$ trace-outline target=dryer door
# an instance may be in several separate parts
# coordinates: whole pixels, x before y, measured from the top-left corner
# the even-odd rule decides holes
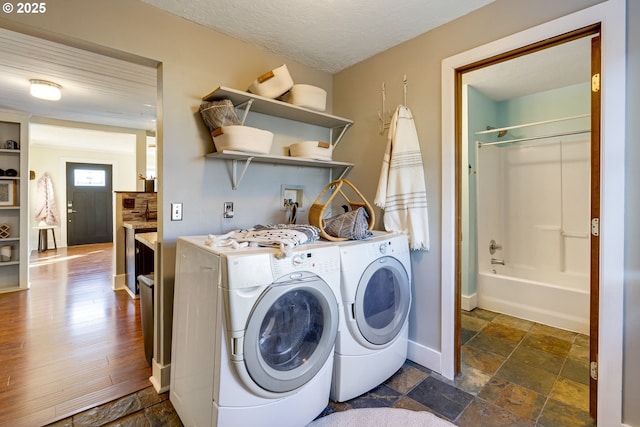
[[[274,283],[264,292],[254,306],[247,323],[244,340],[244,355],[245,365],[250,376],[261,388],[274,392],[286,392],[297,389],[312,379],[332,354],[338,326],[338,303],[333,291],[325,281],[311,273],[303,272],[287,277],[286,281]]]
[[[353,313],[359,330],[366,341],[374,345],[383,346],[393,341],[400,332],[404,325],[410,308],[411,294],[408,274],[400,261],[392,257],[386,256],[378,259],[369,265],[364,271],[357,288]]]

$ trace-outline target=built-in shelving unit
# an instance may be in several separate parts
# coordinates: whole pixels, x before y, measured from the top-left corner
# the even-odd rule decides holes
[[[0,176],[0,292],[14,291],[28,288],[28,215],[27,206],[28,190],[27,133],[27,115],[8,111],[0,110],[0,168],[2,172]],[[13,170],[18,175],[12,176]]]
[[[243,125],[247,115],[251,111],[285,119],[291,120],[322,127],[329,129],[329,138],[334,148],[341,140],[348,128],[352,125],[353,121],[324,113],[311,110],[288,103],[233,89],[220,87],[204,97],[203,101],[211,101],[229,99],[236,108],[244,110],[242,121]],[[205,156],[212,159],[232,161],[232,179],[233,189],[237,188],[250,164],[254,162],[324,168],[332,170],[333,179],[344,178],[353,167],[352,163],[329,161],[323,161],[269,154],[258,154],[225,150],[225,151],[210,153]],[[238,161],[244,161],[243,169],[238,172]]]

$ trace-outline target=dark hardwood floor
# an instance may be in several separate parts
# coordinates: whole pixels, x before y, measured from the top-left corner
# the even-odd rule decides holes
[[[80,411],[148,387],[151,370],[145,361],[140,319],[139,300],[134,300],[124,291],[113,292],[113,245],[109,243],[63,248],[33,254],[30,263],[31,288],[26,291],[0,294],[0,426],[40,426]]]

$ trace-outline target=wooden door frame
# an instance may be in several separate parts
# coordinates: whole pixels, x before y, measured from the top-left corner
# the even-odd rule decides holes
[[[626,6],[624,0],[610,0],[499,40],[445,59],[442,63],[442,138],[441,292],[442,299],[440,372],[451,380],[455,374],[455,355],[457,351],[455,333],[459,320],[456,309],[459,305],[460,291],[456,284],[456,245],[458,233],[455,167],[455,148],[460,136],[456,131],[456,120],[460,115],[455,103],[456,70],[487,58],[492,57],[579,29],[599,23],[605,35],[602,39],[602,111],[601,202],[600,271],[599,309],[600,313],[599,336],[600,341],[598,395],[598,425],[618,425],[622,418],[622,387],[624,258],[624,196],[620,190],[624,185],[625,109],[625,92]]]
[[[592,45],[589,62],[593,73],[600,74],[600,52],[599,47],[601,27],[599,23],[551,38],[461,67],[456,70],[456,162],[455,180],[456,184],[456,227],[458,239],[456,243],[456,314],[455,345],[456,349],[454,367],[456,376],[461,370],[460,352],[461,348],[461,330],[462,236],[463,223],[462,212],[462,173],[467,171],[462,165],[462,144],[468,144],[467,140],[463,137],[462,124],[464,120],[463,113],[463,78],[465,74],[526,55],[531,54],[582,38],[592,37]],[[590,143],[591,163],[591,180],[589,193],[591,194],[590,218],[599,218],[600,202],[600,114],[599,89],[591,94],[591,139]],[[592,236],[590,244],[590,286],[591,290],[590,307],[590,343],[591,361],[597,363],[599,288],[599,236]],[[590,413],[596,419],[597,377],[590,380]]]
[[[601,137],[601,99],[600,94],[601,56],[601,36],[599,31],[597,36],[593,37],[591,44],[591,168],[590,176],[591,198],[590,216],[592,223],[590,239],[590,330],[590,376],[589,401],[590,415],[597,420],[597,377],[597,371],[599,343],[599,329],[600,251],[599,223],[600,219],[600,198],[601,194],[600,179]]]

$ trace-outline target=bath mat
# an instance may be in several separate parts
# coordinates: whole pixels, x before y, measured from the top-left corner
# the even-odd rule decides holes
[[[455,427],[455,425],[431,413],[423,411],[415,411],[397,408],[364,408],[360,409],[355,409],[333,413],[324,417],[317,419],[306,427],[396,427],[400,426],[423,427]]]

